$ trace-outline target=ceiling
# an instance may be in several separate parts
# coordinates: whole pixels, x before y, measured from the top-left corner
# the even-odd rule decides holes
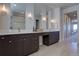
[[[46,3],[46,5],[52,8],[61,7],[61,8],[65,8],[75,5],[79,4],[79,3]]]
[[[49,9],[53,9],[58,7],[65,8],[70,7],[74,5],[77,5],[79,3],[40,3],[38,4],[39,3],[35,4],[35,12],[36,16],[39,16],[40,12],[41,14],[41,9],[48,8]]]
[[[72,6],[77,4],[79,3],[38,3],[34,4],[38,7],[41,6],[45,6],[53,8],[59,7],[64,8],[68,8],[66,7]],[[14,4],[11,4],[11,7],[12,11],[25,11],[26,7],[26,4],[24,3],[17,3],[15,7]]]
[[[24,12],[26,9],[26,4],[22,3],[18,3],[16,4],[10,4],[11,6],[11,10],[17,12]],[[16,6],[15,7],[15,5],[16,5]]]
[[[50,9],[58,7],[65,8],[75,5],[79,4],[77,3],[33,3],[35,8],[34,7],[35,11],[36,16],[37,15],[41,13],[41,9],[48,8],[52,8]],[[27,3],[18,3],[17,2],[15,7],[14,5],[15,3],[11,3],[13,4],[9,4],[11,5],[11,9],[13,12],[17,12],[24,13],[25,12]]]

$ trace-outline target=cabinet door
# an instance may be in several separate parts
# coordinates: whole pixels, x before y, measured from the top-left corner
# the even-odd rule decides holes
[[[31,44],[32,41],[31,40],[32,36],[31,38],[29,34],[27,35],[25,35],[24,38],[24,55],[29,55],[31,52],[31,48],[32,44],[31,46],[32,42]]]
[[[5,52],[4,47],[5,43],[4,45],[5,41],[5,38],[1,36],[0,37],[0,56],[3,56]]]
[[[24,48],[23,50],[24,46],[24,41],[22,37],[21,36],[16,40],[15,45],[15,46],[17,53],[18,56],[23,56],[24,52],[23,53]]]
[[[5,36],[5,41],[4,45],[5,43],[4,48],[6,49],[5,52],[6,52],[5,55],[8,56],[16,56],[17,54],[17,50],[16,46],[15,42],[16,44],[16,40],[15,36],[11,35],[13,36]]]
[[[34,52],[38,50],[39,48],[39,36],[36,34],[31,35],[32,39],[31,38],[32,43],[31,41],[32,44],[31,47],[31,51]]]
[[[56,40],[57,43],[59,40],[59,32],[55,32],[55,36],[54,37]]]
[[[2,50],[1,55],[6,56],[12,56],[23,55],[23,40],[19,38],[21,37],[17,36],[11,35],[13,36],[5,36],[1,37],[2,41],[1,39],[1,52]]]
[[[13,46],[13,42],[9,36],[2,36],[1,39],[1,49],[2,47],[1,51],[2,51],[1,55],[6,56],[8,56],[16,54],[15,50],[16,52],[16,48]]]
[[[16,40],[14,39],[15,40],[11,39],[13,40],[8,40],[7,53],[6,55],[11,56],[16,56],[17,54],[17,50],[15,42],[16,44]]]
[[[29,34],[25,36],[24,43],[24,54],[27,55],[28,55],[38,50],[39,46],[39,41],[37,35],[33,34]]]
[[[9,54],[13,56],[22,56],[23,54],[23,45],[24,47],[23,42],[24,42],[22,37],[19,35],[14,35],[10,37],[12,42],[10,44],[10,40],[9,43],[9,49],[7,49],[11,51],[10,52]]]
[[[59,32],[51,32],[50,35],[50,40],[49,40],[51,44],[55,43],[59,41]]]
[[[2,53],[2,47],[1,44],[2,46],[1,41],[1,36],[0,39],[0,57]]]

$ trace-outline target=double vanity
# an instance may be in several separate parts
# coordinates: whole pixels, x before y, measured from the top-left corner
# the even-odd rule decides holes
[[[20,3],[15,3],[16,6],[15,7],[13,3],[9,4],[9,3],[7,4],[1,4],[0,7],[1,8],[4,6],[7,11],[5,12],[1,12],[0,15],[0,23],[1,21],[0,26],[0,56],[25,56],[33,53],[39,50],[40,46],[40,42],[41,40],[42,44],[47,46],[47,47],[59,41],[59,37],[60,25],[60,9],[57,9],[56,7],[55,13],[54,12],[53,14],[54,10],[43,5],[39,4],[29,4],[25,3],[25,4],[22,3],[18,4]],[[41,37],[42,39],[39,38]],[[55,14],[55,16],[53,15]]]
[[[0,56],[25,56],[33,53],[39,50],[40,46],[39,48],[39,36],[42,36],[43,39],[42,40],[44,45],[49,46],[59,41],[59,31],[53,31],[49,32],[38,32],[26,33],[12,34],[4,34],[0,35]]]

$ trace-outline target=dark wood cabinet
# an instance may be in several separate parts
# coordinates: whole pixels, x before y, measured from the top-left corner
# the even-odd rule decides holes
[[[2,53],[1,51],[0,55],[5,55],[3,56],[10,55],[15,55],[16,53],[16,49],[14,45],[15,45],[15,39],[13,40],[11,40],[11,37],[3,36],[1,38],[0,36],[1,43],[1,47],[0,48],[2,49]],[[12,38],[13,38],[13,37],[12,36]]]
[[[49,43],[49,35],[43,35],[43,44],[45,45],[49,45],[50,41]]]
[[[28,55],[38,50],[39,44],[38,46],[39,42],[39,39],[38,41],[37,36],[29,34],[28,35],[26,34],[19,34],[17,35],[8,35],[0,36],[0,55],[3,56],[21,56]]]
[[[15,48],[16,48],[17,55],[22,56],[24,53],[24,49],[23,51],[24,47],[24,40],[23,39],[25,38],[19,38],[19,40],[16,40],[15,44]]]
[[[30,36],[29,34],[27,38],[24,42],[24,55],[28,55],[34,52],[38,51],[39,47],[39,42],[38,35],[36,34],[31,34]],[[27,49],[27,47],[28,47],[28,48]]]
[[[45,32],[41,33],[34,33],[20,34],[16,34],[12,35],[14,34],[10,35],[1,35],[0,38],[0,56],[25,56],[35,52],[39,50],[39,37],[40,35],[43,36],[43,43],[44,45],[48,45],[48,46],[59,41],[59,32]]]
[[[43,35],[43,44],[48,46],[55,43],[59,41],[59,31],[55,31],[57,32],[49,32],[45,35]]]
[[[24,41],[24,55],[29,55],[31,52],[32,42],[31,44],[32,40],[29,34],[27,34],[29,35],[23,38],[25,38]]]
[[[22,39],[18,36],[11,35],[13,36],[9,35],[11,36],[0,36],[1,47],[0,48],[2,52],[1,51],[0,55],[7,56],[12,56],[23,55],[23,39]]]
[[[39,48],[39,36],[36,34],[31,36],[32,42],[31,41],[32,45],[31,50],[32,52],[36,52]]]

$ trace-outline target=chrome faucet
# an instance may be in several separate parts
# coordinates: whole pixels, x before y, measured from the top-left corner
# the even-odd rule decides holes
[[[18,32],[20,32],[20,28],[18,28]]]
[[[33,31],[36,31],[35,27],[33,25]]]

